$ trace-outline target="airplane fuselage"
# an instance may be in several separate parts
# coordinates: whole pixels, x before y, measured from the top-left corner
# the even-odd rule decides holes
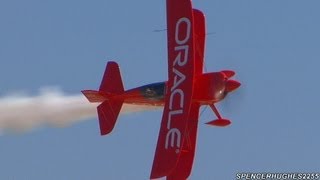
[[[225,91],[227,83],[226,79],[224,77],[223,73],[219,72],[215,72],[211,73],[206,73],[196,78],[195,83],[196,83],[194,93],[192,100],[202,105],[209,105],[220,101],[225,98],[228,92]],[[165,102],[166,89],[167,83],[166,81],[164,82],[159,82],[146,85],[131,89],[127,90],[122,94],[111,96],[105,97],[107,98],[120,99],[124,101],[124,103],[131,104],[140,105],[163,106]],[[238,84],[234,84],[234,89],[238,88]]]

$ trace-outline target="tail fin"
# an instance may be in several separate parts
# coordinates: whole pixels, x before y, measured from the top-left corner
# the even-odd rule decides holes
[[[107,135],[112,131],[114,127],[123,104],[123,100],[111,98],[114,96],[122,94],[124,90],[119,67],[117,63],[112,61],[107,64],[105,72],[100,86],[99,91],[91,90],[87,90],[81,91],[87,98],[91,102],[102,102],[97,108],[98,115],[101,135]]]
[[[117,63],[112,61],[108,62],[103,78],[99,89],[99,91],[101,91],[116,94],[122,94],[124,91],[124,89],[121,76],[119,67]]]

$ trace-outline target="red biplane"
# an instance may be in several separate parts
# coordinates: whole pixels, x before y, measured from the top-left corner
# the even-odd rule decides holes
[[[200,106],[205,105],[209,105],[218,119],[206,123],[206,124],[216,126],[226,126],[231,123],[229,120],[222,118],[214,104],[224,99],[227,94],[235,90],[240,86],[239,82],[229,79],[235,75],[235,71],[225,70],[218,72],[204,73],[203,68],[206,30],[205,32],[205,15],[199,10],[192,8],[191,0],[167,0],[167,27],[168,49],[168,81],[150,84],[125,91],[123,86],[118,64],[115,62],[108,62],[99,90],[86,90],[82,91],[90,102],[102,102],[97,108],[101,135],[109,134],[113,130],[123,103],[141,105],[160,106],[164,106],[162,121],[150,178],[153,179],[165,177],[169,180],[183,180],[187,179],[191,171],[195,152],[199,112]]]

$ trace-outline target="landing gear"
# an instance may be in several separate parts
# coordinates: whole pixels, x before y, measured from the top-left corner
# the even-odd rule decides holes
[[[216,126],[222,127],[227,126],[231,124],[231,121],[227,119],[223,119],[219,113],[217,109],[213,103],[212,105],[210,105],[211,108],[217,117],[218,119],[211,121],[210,121],[205,124]]]

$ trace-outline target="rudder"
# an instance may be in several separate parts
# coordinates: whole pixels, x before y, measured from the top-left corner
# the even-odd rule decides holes
[[[113,94],[121,94],[124,92],[124,88],[121,77],[119,65],[115,62],[113,61],[111,61],[107,63],[106,70],[105,70],[103,78],[100,85],[99,91],[107,92]]]

